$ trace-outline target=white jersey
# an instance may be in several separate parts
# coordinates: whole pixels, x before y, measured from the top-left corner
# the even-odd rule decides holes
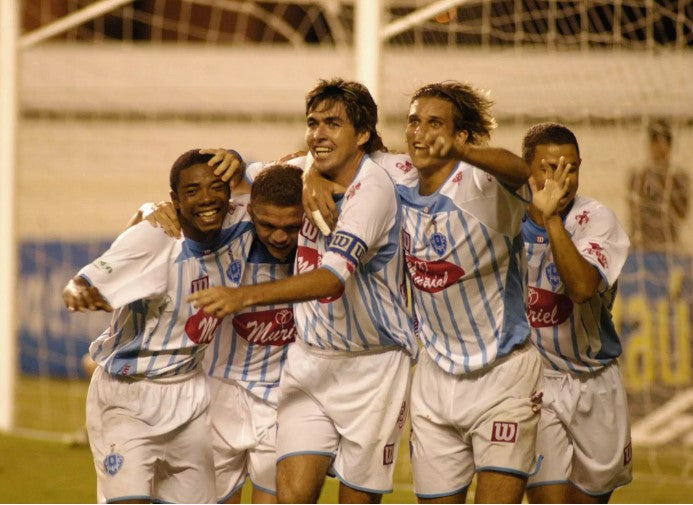
[[[394,179],[404,207],[403,243],[408,272],[413,286],[414,307],[418,325],[417,331],[426,350],[438,366],[450,374],[462,374],[487,367],[525,342],[529,336],[529,326],[525,312],[525,286],[526,262],[521,232],[522,218],[527,207],[528,187],[524,186],[513,193],[484,171],[462,161],[458,164],[437,192],[427,196],[420,195],[418,175],[408,156],[383,153],[374,158]]]
[[[381,167],[374,163],[365,154],[355,178],[337,204],[340,214],[335,231],[326,238],[305,219],[299,235],[294,272],[298,274],[325,267],[338,277],[345,286],[339,296],[294,304],[298,336],[310,345],[323,349],[356,352],[400,345],[415,358],[418,350],[414,340],[411,320],[406,309],[402,255],[400,247],[401,205],[392,181]],[[250,181],[262,167],[256,164],[248,167],[247,175]],[[303,168],[305,164],[305,156],[287,162]]]
[[[567,295],[554,261],[546,230],[538,226],[527,216],[523,225],[523,233],[528,255],[528,276],[529,282],[528,313],[532,331],[532,340],[543,356],[546,365],[556,370],[576,372],[594,372],[615,360],[621,353],[621,345],[613,324],[610,311],[616,294],[616,283],[627,257],[629,241],[626,233],[611,210],[593,199],[576,196],[564,220],[564,226],[582,257],[597,268],[602,278],[597,293],[587,302],[580,304],[573,303]]]
[[[215,244],[203,244],[185,238],[179,239],[169,238],[162,230],[144,222],[130,228],[120,235],[103,255],[79,271],[79,275],[95,286],[115,310],[109,329],[90,345],[90,356],[110,374],[124,376],[156,378],[183,374],[194,369],[202,360],[204,349],[218,331],[220,319],[193,308],[185,299],[191,293],[214,286],[238,286],[241,280],[243,264],[252,240],[252,226],[248,219],[245,206],[233,205],[225,219],[224,229]]]
[[[206,353],[204,363],[210,375],[220,378],[231,379],[257,397],[277,408],[277,389],[281,372],[285,363],[289,344],[295,340],[296,332],[293,310],[290,304],[275,305],[249,308],[223,319],[220,336],[212,343]],[[287,278],[292,274],[294,256],[283,262],[275,259],[261,242],[256,236],[243,269],[242,285],[250,285]]]

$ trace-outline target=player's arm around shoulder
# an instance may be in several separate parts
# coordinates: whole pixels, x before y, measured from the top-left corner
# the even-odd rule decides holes
[[[400,222],[401,204],[395,185],[386,171],[377,165],[373,165],[367,174],[362,177],[358,177],[346,190],[340,216],[336,228],[336,233],[342,232],[359,237],[368,249],[381,244],[393,228]]]

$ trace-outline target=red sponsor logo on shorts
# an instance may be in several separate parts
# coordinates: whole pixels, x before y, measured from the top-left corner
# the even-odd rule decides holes
[[[536,328],[556,326],[566,321],[572,313],[573,309],[573,303],[568,296],[539,288],[535,287],[528,287],[527,313],[529,322],[531,326]]]
[[[384,446],[383,457],[383,465],[390,465],[393,463],[394,459],[394,444],[388,444]]]
[[[500,442],[515,443],[517,437],[518,423],[514,422],[503,422],[497,421],[493,423],[491,440],[495,442]]]
[[[631,462],[632,458],[632,444],[633,443],[629,442],[624,449],[624,466],[629,464]]]
[[[256,345],[270,345],[279,346],[287,344],[294,341],[296,336],[296,330],[293,313],[291,309],[286,308],[282,309],[273,309],[262,311],[245,313],[233,316],[232,323],[237,333],[243,338],[249,342]]]

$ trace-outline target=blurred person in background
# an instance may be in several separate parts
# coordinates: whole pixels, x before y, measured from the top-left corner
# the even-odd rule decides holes
[[[667,251],[679,247],[680,228],[688,213],[689,205],[690,175],[684,169],[671,165],[672,130],[668,119],[651,119],[647,129],[650,159],[646,165],[639,169],[633,169],[630,175],[628,199],[631,223],[630,236],[636,248],[653,251]]]

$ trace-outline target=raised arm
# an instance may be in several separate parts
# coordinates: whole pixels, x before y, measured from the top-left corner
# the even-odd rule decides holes
[[[452,142],[441,135],[431,142],[431,151],[441,157],[449,156],[469,163],[485,171],[510,188],[516,189],[527,183],[530,175],[530,168],[522,158],[503,148],[475,145],[467,143],[467,135],[463,133],[454,137]]]
[[[567,177],[571,166],[561,157],[555,171],[548,163],[541,161],[546,171],[546,180],[543,188],[539,190],[534,179],[530,177],[530,186],[533,192],[532,205],[541,212],[548,235],[553,256],[559,275],[565,286],[566,293],[574,303],[583,303],[587,301],[597,292],[601,277],[597,268],[589,262],[585,260],[576,247],[564,226],[562,217],[558,211],[560,199],[570,191],[570,182]]]

